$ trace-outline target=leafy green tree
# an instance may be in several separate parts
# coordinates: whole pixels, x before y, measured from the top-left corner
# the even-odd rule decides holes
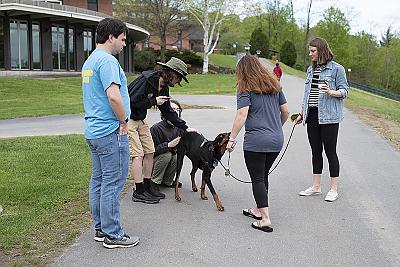
[[[263,57],[268,57],[269,41],[266,34],[264,33],[263,32],[261,28],[258,28],[254,30],[251,35],[250,42],[249,42],[251,46],[250,48],[250,52],[251,54],[255,54],[257,50],[260,50],[261,52],[260,56]]]
[[[297,55],[295,46],[292,41],[286,40],[282,46],[281,51],[281,55],[280,60],[287,65],[292,67],[296,63]]]
[[[175,33],[178,29],[178,19],[183,15],[182,6],[182,2],[179,0],[170,0],[166,1],[162,0],[114,0],[114,16],[115,16],[123,20],[137,25],[149,30],[151,34],[159,37],[160,41],[161,61],[165,62],[165,54],[167,42],[167,35]]]
[[[335,55],[335,60],[345,66],[346,69],[350,64],[349,42],[350,36],[349,32],[350,30],[349,22],[344,13],[340,9],[332,7],[330,7],[324,11],[324,15],[322,20],[318,22],[315,28],[315,32],[318,36],[322,37],[327,40],[332,50]]]
[[[375,68],[374,74],[375,72],[374,80],[378,87],[382,89],[395,92],[400,94],[400,79],[399,75],[400,71],[400,38],[393,37],[390,42],[390,46],[383,47],[379,48],[377,54],[374,66]]]
[[[367,84],[374,84],[374,68],[375,70],[374,62],[375,62],[378,49],[378,42],[374,36],[363,31],[349,38],[349,42],[350,52],[350,63],[349,67],[351,70],[350,77],[347,79]]]

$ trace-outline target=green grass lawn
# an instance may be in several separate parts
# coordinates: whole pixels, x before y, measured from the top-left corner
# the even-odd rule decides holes
[[[26,117],[32,117],[50,115],[75,114],[83,113],[83,102],[81,84],[81,77],[72,77],[70,78],[53,78],[49,79],[37,78],[0,78],[0,119],[8,119]],[[235,94],[235,79],[234,75],[219,75],[221,74],[199,75],[194,74],[188,76],[189,84],[182,82],[183,87],[177,86],[171,89],[171,93],[180,94]],[[130,76],[127,81],[132,81],[136,76]]]
[[[209,74],[207,75],[197,74],[188,75],[189,83],[182,82],[180,83],[184,86],[180,87],[177,84],[174,88],[170,88],[170,92],[173,94],[198,94],[202,95],[206,94],[215,95],[227,94],[231,95],[236,94],[236,79],[235,75]]]
[[[225,55],[215,54],[211,54],[210,56],[209,54],[209,59],[212,64],[223,67],[232,69],[236,69],[236,60],[237,62],[236,56],[232,55]],[[202,58],[204,54],[201,54]]]
[[[63,136],[4,139],[0,140],[0,204],[4,210],[0,217],[0,251],[6,255],[12,251],[13,259],[13,265],[36,265],[43,266],[45,262],[50,260],[54,253],[64,246],[71,243],[79,235],[83,229],[87,229],[90,224],[88,208],[88,185],[91,173],[91,164],[90,153],[82,135],[69,135]]]
[[[53,78],[49,79],[37,78],[0,78],[0,119],[39,116],[59,114],[74,114],[83,112],[82,96],[81,89],[81,77],[73,77],[71,78]]]
[[[359,106],[369,108],[383,115],[387,118],[394,121],[400,123],[400,102],[382,97],[377,96],[357,89],[352,88],[348,97],[345,102],[349,102],[349,107],[356,112],[356,107]]]

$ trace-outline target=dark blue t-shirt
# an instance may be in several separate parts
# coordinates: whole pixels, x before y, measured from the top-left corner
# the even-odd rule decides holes
[[[279,92],[278,94],[256,94],[252,92],[245,92],[237,94],[237,109],[249,106],[249,110],[245,125],[245,132],[243,149],[247,151],[260,152],[280,152],[282,148],[284,139],[283,135],[280,111],[280,106],[287,102],[283,92]]]

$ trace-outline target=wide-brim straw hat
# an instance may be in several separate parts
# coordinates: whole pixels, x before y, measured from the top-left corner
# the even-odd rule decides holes
[[[186,75],[188,75],[187,69],[187,65],[181,60],[177,58],[173,57],[171,57],[171,59],[167,62],[165,63],[161,62],[157,62],[157,64],[168,68],[173,70],[179,74],[180,74],[183,79],[188,83],[189,83],[188,78],[187,80]]]

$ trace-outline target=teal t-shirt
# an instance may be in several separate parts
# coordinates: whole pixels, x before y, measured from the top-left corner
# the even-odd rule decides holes
[[[106,91],[113,83],[119,85],[120,91],[124,104],[126,112],[126,116],[130,117],[130,103],[127,85],[127,80],[123,70],[120,65],[117,59],[103,49],[96,48],[85,62],[82,68],[82,84],[85,118],[85,135],[86,139],[97,139],[108,135],[115,131],[119,126],[119,121],[112,109],[112,108],[107,96]]]

